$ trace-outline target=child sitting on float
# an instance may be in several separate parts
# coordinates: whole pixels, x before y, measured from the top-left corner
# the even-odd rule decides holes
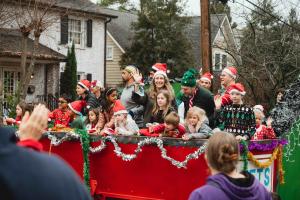
[[[74,129],[84,129],[85,127],[84,121],[85,117],[82,115],[81,110],[86,106],[85,101],[79,100],[73,102],[68,104],[68,106],[70,110],[70,121],[71,119],[70,127]]]
[[[103,98],[102,98],[100,111],[98,125],[97,123],[97,128],[99,128],[101,130],[110,128],[110,129],[114,128],[114,118],[113,120],[114,113],[113,109],[115,105],[116,101],[120,101],[116,99],[118,99],[117,89],[112,87],[108,87],[110,88],[106,88],[103,94]]]
[[[189,140],[193,138],[202,139],[206,139],[211,136],[212,130],[209,126],[209,122],[205,112],[204,110],[198,107],[194,106],[188,110],[185,122],[186,133],[182,136],[183,141],[184,140]]]
[[[182,136],[185,132],[185,127],[179,123],[180,121],[180,119],[177,113],[175,112],[171,112],[166,116],[163,124],[159,124],[159,125],[149,127],[149,129],[150,130],[141,132],[143,134],[147,136],[153,136],[166,137],[170,137],[181,138]]]
[[[100,112],[98,108],[96,108],[89,110],[88,115],[88,116],[85,121],[86,127],[87,130],[89,134],[92,134],[97,135],[100,131],[100,130],[96,128],[96,126],[99,120],[99,116]]]
[[[54,127],[59,129],[69,127],[70,117],[70,113],[68,109],[68,104],[70,101],[70,100],[67,95],[64,94],[60,96],[58,100],[58,108],[48,114],[48,118],[51,120],[54,120]]]
[[[244,105],[242,100],[246,93],[243,84],[237,83],[232,85],[229,91],[230,95],[230,99],[232,100],[232,105],[227,105],[221,108],[220,114],[218,118],[218,127],[222,130],[234,134],[237,140],[250,140],[252,136],[255,132],[255,116],[252,108],[248,106]]]
[[[111,133],[118,135],[125,135],[129,136],[130,135],[134,135],[139,134],[139,128],[135,121],[132,118],[128,113],[128,112],[124,106],[122,105],[121,101],[116,101],[115,105],[113,109],[114,113],[114,126],[115,128],[113,132]]]
[[[252,140],[259,140],[268,139],[272,139],[276,138],[276,136],[271,124],[272,123],[272,119],[270,118],[266,121],[266,125],[263,125],[262,122],[265,117],[264,113],[264,109],[262,105],[256,105],[253,107],[254,115],[255,113],[256,125],[256,131],[254,135],[252,136]]]
[[[176,110],[171,106],[172,100],[170,94],[167,90],[162,90],[160,91],[159,91],[156,97],[156,99],[150,120],[150,122],[147,126],[155,124],[159,124],[164,123],[164,118],[171,112]]]
[[[21,122],[22,118],[25,114],[26,110],[27,111],[30,113],[32,112],[33,108],[33,106],[28,104],[24,101],[22,101],[16,105],[16,117],[15,119],[11,118],[4,118],[4,125],[14,125],[19,126]]]

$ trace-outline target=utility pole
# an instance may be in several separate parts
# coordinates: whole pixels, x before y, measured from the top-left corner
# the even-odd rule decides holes
[[[212,59],[211,52],[211,45],[210,40],[211,42],[210,21],[209,1],[210,0],[200,0],[201,14],[201,31],[200,29],[201,35],[201,42],[200,46],[201,50],[202,66],[202,73],[209,72],[213,71],[212,70],[212,64],[211,57]]]

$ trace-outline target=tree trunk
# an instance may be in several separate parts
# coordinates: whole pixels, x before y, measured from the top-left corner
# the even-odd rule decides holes
[[[23,78],[23,82],[21,83],[22,87],[22,93],[21,91],[22,96],[21,99],[24,100],[25,100],[27,94],[28,86],[29,85],[31,76],[33,72],[36,60],[36,53],[39,46],[39,43],[40,35],[36,36],[35,35],[34,45],[31,54],[31,58],[29,66],[26,68],[25,75]]]
[[[17,88],[17,92],[16,94],[17,98],[17,102],[19,102],[21,99],[24,100],[26,96],[26,93],[24,93],[23,88],[23,87],[25,80],[26,69],[27,55],[27,51],[28,35],[30,34],[24,34],[23,32],[22,36],[21,47],[22,54],[21,55],[21,64],[20,69],[21,67],[21,73],[20,82]]]

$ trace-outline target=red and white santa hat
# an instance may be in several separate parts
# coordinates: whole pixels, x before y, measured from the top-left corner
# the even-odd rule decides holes
[[[212,78],[213,80],[213,75],[211,73],[207,72],[205,73],[201,76],[200,80],[207,81],[209,81],[211,83]]]
[[[264,113],[264,107],[261,105],[255,105],[253,108],[253,110],[257,110],[263,113]]]
[[[122,101],[118,100],[115,102],[115,104],[113,108],[114,115],[122,114],[126,114],[128,113],[125,107],[121,102]]]
[[[81,115],[81,111],[84,106],[85,102],[81,100],[77,100],[77,101],[72,102],[68,104],[68,106],[70,109],[72,111],[78,115]]]
[[[234,78],[232,79],[236,79],[237,77],[237,69],[235,67],[231,66],[224,68],[223,71],[224,72],[230,76]]]
[[[103,88],[103,86],[102,82],[98,80],[95,80],[91,82],[91,87],[94,88],[94,87]]]
[[[165,77],[167,77],[167,64],[165,63],[156,63],[156,64],[152,66],[152,70],[153,69],[156,71],[154,75],[155,78],[157,75],[161,75]]]
[[[244,86],[240,83],[235,83],[237,84],[234,84],[230,86],[230,90],[229,93],[231,94],[235,92],[236,93],[238,93],[244,96],[246,94]]]
[[[167,64],[165,63],[155,63],[152,67],[153,70],[158,71],[167,71]]]
[[[86,80],[87,79],[83,79],[81,80],[77,83],[77,84],[81,86],[83,88],[87,90],[89,90],[91,86],[90,81]]]

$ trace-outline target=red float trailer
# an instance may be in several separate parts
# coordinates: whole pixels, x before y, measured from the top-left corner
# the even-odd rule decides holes
[[[168,160],[162,158],[162,151],[155,145],[150,145],[144,146],[136,158],[131,161],[125,161],[116,155],[114,145],[110,142],[106,142],[107,146],[100,153],[89,153],[90,167],[90,174],[91,186],[95,199],[110,199],[108,198],[143,200],[149,199],[154,200],[162,199],[169,200],[185,200],[194,189],[204,184],[206,179],[209,174],[209,170],[204,158],[204,154],[201,154],[198,159],[193,159],[188,162],[185,168],[179,168],[174,165]],[[79,176],[83,177],[83,155],[80,141],[66,141],[57,146],[50,145],[50,140],[45,137],[42,141],[44,146],[44,150],[58,155],[67,162],[77,172]],[[202,145],[207,141],[205,140],[197,140],[186,142],[179,139],[164,139],[164,146],[167,151],[167,155],[172,158],[179,161],[185,160],[187,155],[193,153]],[[276,166],[274,163],[268,167],[260,169],[249,163],[248,170],[252,173],[270,190],[276,189]],[[132,154],[137,147],[137,143],[146,137],[123,137],[117,139],[118,144],[124,154]],[[272,151],[268,151],[262,152],[257,151],[253,152],[258,159],[262,161],[268,160],[271,157]],[[91,147],[97,146],[101,143],[94,138]],[[242,168],[242,161],[240,166]]]

